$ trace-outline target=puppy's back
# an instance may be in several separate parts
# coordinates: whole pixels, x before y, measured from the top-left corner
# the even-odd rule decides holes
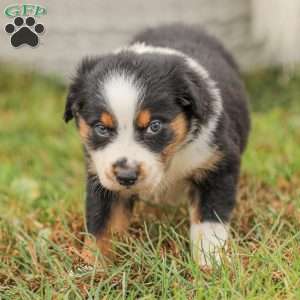
[[[226,61],[232,68],[238,71],[238,66],[231,55],[216,38],[208,34],[199,26],[193,26],[176,23],[177,24],[165,25],[147,29],[137,34],[132,41],[132,43],[141,42],[154,46],[172,48],[180,51],[196,59],[199,59],[204,65],[209,63],[210,58],[216,59],[220,57]]]

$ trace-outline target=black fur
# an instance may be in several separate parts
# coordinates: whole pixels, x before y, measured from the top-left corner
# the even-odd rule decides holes
[[[86,194],[87,199],[86,204],[86,217],[87,227],[88,231],[96,236],[100,235],[103,232],[108,221],[111,213],[111,209],[114,203],[118,200],[118,196],[116,193],[106,190],[101,184],[98,179],[97,175],[88,175],[87,180],[87,187],[86,191],[87,195]]]
[[[209,172],[206,178],[200,181],[192,178],[195,199],[191,199],[197,202],[199,212],[203,221],[208,220],[227,222],[228,221],[235,202],[240,165],[240,157],[246,145],[250,126],[249,114],[246,95],[243,83],[242,83],[237,65],[232,57],[217,40],[200,29],[184,26],[178,24],[176,25],[163,26],[158,29],[151,29],[139,34],[134,38],[133,42],[144,42],[153,46],[168,47],[181,51],[200,62],[208,71],[212,79],[216,82],[221,92],[224,109],[214,136],[213,143],[217,145],[223,155],[223,159],[214,171]],[[188,82],[196,83],[194,89],[195,98],[199,101],[202,98],[199,90],[207,93],[206,87],[200,86],[196,78]],[[207,94],[203,97],[208,98]],[[202,113],[203,108],[199,109]],[[197,129],[195,135],[198,135]],[[205,115],[209,115],[208,111]]]
[[[126,210],[130,213],[132,212],[133,206],[135,199],[134,195],[125,199],[121,199],[117,193],[108,190],[103,187],[95,175],[88,174],[87,178],[86,213],[86,223],[88,232],[98,237],[104,232],[109,221],[112,211],[112,206],[121,200],[125,210]]]
[[[206,125],[214,113],[214,99],[210,93],[206,82],[201,79],[197,73],[187,67],[183,58],[173,55],[162,55],[154,53],[139,55],[126,50],[116,54],[110,54],[89,59],[83,61],[71,86],[67,100],[64,118],[66,122],[79,114],[92,129],[99,118],[100,113],[107,110],[105,103],[98,92],[98,82],[107,76],[111,70],[126,70],[126,74],[133,74],[146,88],[141,101],[142,109],[149,109],[153,117],[165,120],[164,127],[160,134],[150,140],[142,129],[136,127],[136,139],[145,144],[150,151],[159,152],[172,140],[172,133],[167,125],[180,113],[184,113],[188,122],[188,129],[192,130],[190,143],[201,133],[202,126]],[[188,177],[193,188],[193,202],[196,203],[203,220],[210,220],[227,222],[235,202],[241,155],[246,146],[250,124],[246,93],[240,75],[237,65],[232,57],[217,40],[196,27],[185,26],[177,24],[147,30],[139,34],[133,39],[133,43],[138,42],[144,42],[150,45],[175,49],[194,59],[204,66],[212,79],[216,82],[223,101],[223,110],[220,117],[217,128],[213,135],[211,143],[217,146],[223,158],[214,169],[208,172],[206,178],[199,180],[197,176]],[[96,235],[105,227],[113,202],[118,200],[118,195],[103,188],[97,177],[88,175],[87,192],[87,226],[89,231]],[[106,145],[97,141],[93,133],[90,142],[93,149]],[[191,129],[191,124],[194,119],[196,125]]]

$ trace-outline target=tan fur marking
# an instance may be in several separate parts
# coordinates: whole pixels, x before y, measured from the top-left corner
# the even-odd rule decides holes
[[[199,195],[196,189],[193,188],[193,186],[190,186],[188,191],[189,199],[189,211],[190,223],[193,224],[199,224],[201,221],[201,213],[198,205],[199,201],[197,198],[199,197]]]
[[[89,126],[82,117],[79,117],[79,133],[81,137],[84,141],[86,140],[88,136],[90,131],[90,127]]]
[[[204,178],[209,171],[211,171],[215,170],[216,167],[218,162],[222,160],[223,156],[222,152],[216,149],[212,155],[209,160],[208,160],[200,167],[196,169],[192,172],[192,177],[198,180],[200,180]]]
[[[203,165],[199,168],[195,170],[192,172],[192,176],[194,179],[201,180],[206,176],[209,171],[213,171],[216,167],[217,163],[221,160],[223,156],[221,152],[217,150],[215,150],[215,151],[209,160]],[[198,224],[200,223],[202,219],[201,212],[197,204],[196,196],[197,198],[198,196],[196,191],[192,189],[189,192],[189,196],[191,201],[189,206],[190,220],[191,224]]]
[[[145,163],[141,163],[139,166],[139,170],[138,172],[140,177],[140,181],[141,180],[147,177],[147,170],[144,164]]]
[[[125,207],[123,202],[119,200],[119,202],[115,204],[112,208],[111,215],[105,230],[102,234],[96,237],[96,244],[88,237],[85,241],[85,246],[82,252],[82,256],[86,263],[93,264],[95,260],[95,258],[91,252],[95,246],[97,246],[99,250],[104,257],[111,257],[112,255],[111,246],[112,248],[112,239],[114,235],[119,235],[122,233],[126,232],[130,224],[130,214],[129,210]],[[86,248],[92,249],[90,250]]]
[[[102,255],[105,257],[109,256],[109,252],[108,243],[106,244],[104,241],[104,236],[102,236],[102,237],[98,239],[96,237],[96,243],[93,238],[89,237],[86,237],[84,241],[84,245],[82,250],[81,252],[81,256],[85,263],[93,265],[95,262],[96,257],[95,257],[94,253],[97,249],[98,248]],[[98,241],[102,240],[101,241],[101,242]]]
[[[118,234],[123,232],[126,231],[129,225],[130,212],[124,207],[124,203],[117,203],[112,209],[112,213],[109,224],[109,229],[112,234],[116,233]],[[119,201],[122,202],[122,200]]]
[[[170,127],[171,127],[174,133],[174,138],[172,142],[164,149],[162,154],[164,162],[165,161],[167,161],[175,152],[178,145],[183,142],[186,136],[187,132],[187,123],[186,118],[182,112],[181,114],[177,115],[175,119],[170,123]]]
[[[104,125],[109,128],[113,128],[114,126],[114,121],[112,115],[106,112],[103,112],[101,115],[100,120],[103,124]]]
[[[123,203],[116,203],[112,208],[111,216],[104,234],[97,238],[97,245],[102,253],[102,254],[106,256],[110,255],[111,249],[111,240],[114,235],[119,235],[122,233],[126,232],[128,228],[130,223],[129,219],[130,215],[129,211],[125,208]]]
[[[148,127],[149,124],[151,119],[151,114],[149,110],[144,110],[140,112],[137,118],[137,124],[140,128],[144,128]]]
[[[200,223],[202,218],[201,219],[201,215],[198,207],[194,201],[193,203],[191,203],[189,207],[190,221],[191,224],[198,224]]]

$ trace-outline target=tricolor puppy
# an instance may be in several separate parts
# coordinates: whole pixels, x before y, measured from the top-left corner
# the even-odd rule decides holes
[[[190,208],[190,235],[194,257],[200,265],[210,264],[213,259],[220,260],[219,252],[228,238],[228,224],[235,201],[239,174],[241,155],[245,148],[249,129],[249,115],[244,87],[237,67],[232,57],[219,42],[199,29],[176,24],[147,30],[137,35],[131,44],[106,55],[84,60],[78,70],[77,74],[70,87],[64,117],[66,122],[74,117],[85,149],[87,169],[87,188],[86,217],[88,231],[94,235],[103,254],[109,253],[109,241],[111,232],[122,232],[129,226],[131,212],[136,199],[149,199],[174,201],[187,197]]]

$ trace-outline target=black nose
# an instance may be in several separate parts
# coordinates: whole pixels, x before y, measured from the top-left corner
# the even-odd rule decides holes
[[[129,168],[123,169],[119,168],[116,174],[116,177],[118,181],[121,185],[128,186],[134,185],[137,180],[138,176],[137,171],[134,169]]]

